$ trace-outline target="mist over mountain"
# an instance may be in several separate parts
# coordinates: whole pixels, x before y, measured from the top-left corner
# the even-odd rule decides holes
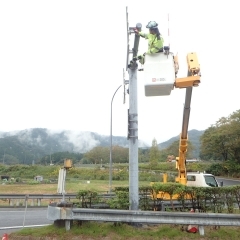
[[[0,132],[0,150],[2,146],[6,148],[11,147],[11,148],[16,147],[21,145],[26,148],[37,148],[43,152],[58,151],[64,151],[85,153],[86,152],[97,146],[110,146],[110,136],[101,135],[97,133],[91,132],[81,131],[77,132],[77,131],[64,130],[58,131],[41,128],[34,128],[32,129],[27,129],[19,131],[5,132]],[[128,147],[129,143],[128,142],[127,137],[117,136],[112,136],[112,145],[118,145],[124,147]],[[140,140],[139,143],[139,147],[147,147],[149,146]],[[10,144],[11,146],[6,146]]]
[[[59,131],[55,131],[43,128],[33,128],[19,131],[5,132],[0,132],[0,161],[4,162],[4,160],[8,155],[12,162],[27,163],[33,161],[29,159],[38,159],[44,156],[59,152],[63,152],[84,153],[98,146],[106,147],[110,146],[110,136],[106,136],[91,132],[63,130]],[[200,147],[199,138],[204,131],[190,130],[189,133],[189,139],[199,152],[199,145]],[[129,147],[129,142],[126,137],[120,136],[112,136],[112,145],[117,145],[123,147]],[[180,136],[176,136],[163,143],[158,144],[160,149],[166,148]],[[152,147],[140,140],[139,141],[139,148],[147,148]]]

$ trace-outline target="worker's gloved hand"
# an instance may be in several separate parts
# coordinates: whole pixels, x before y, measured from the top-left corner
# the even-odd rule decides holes
[[[135,27],[134,32],[137,34],[139,34],[139,32]]]
[[[139,59],[137,57],[133,57],[133,61],[137,61]]]
[[[145,54],[141,55],[138,57],[140,63],[143,64],[144,64],[145,60]]]

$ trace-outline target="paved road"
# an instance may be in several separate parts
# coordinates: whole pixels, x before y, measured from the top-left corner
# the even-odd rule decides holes
[[[223,186],[239,185],[240,185],[240,180],[229,179],[227,178],[216,177],[216,179],[220,185],[220,182],[223,182]]]
[[[23,226],[23,222],[25,227],[40,225],[52,224],[54,222],[47,219],[47,208],[27,208],[25,216],[25,208],[16,208],[18,209],[12,208],[0,208],[0,240],[4,233],[10,233],[18,230],[22,228]],[[25,223],[24,220],[24,216],[25,218]]]

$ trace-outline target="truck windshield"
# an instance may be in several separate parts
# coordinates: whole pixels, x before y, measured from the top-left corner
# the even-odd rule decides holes
[[[211,187],[218,187],[217,181],[216,180],[214,176],[208,176],[206,175],[204,176],[206,184]]]

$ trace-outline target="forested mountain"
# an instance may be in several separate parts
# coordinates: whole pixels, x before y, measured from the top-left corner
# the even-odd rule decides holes
[[[204,130],[201,131],[193,129],[188,132],[188,140],[190,141],[194,148],[193,153],[194,156],[199,156],[200,150],[200,137],[203,135],[204,131]],[[170,138],[168,141],[163,142],[159,144],[158,143],[159,150],[164,149],[171,145],[174,142],[180,139],[180,135]]]
[[[36,128],[13,132],[4,132],[0,133],[0,163],[9,163],[7,164],[21,163],[30,164],[34,161],[36,162],[45,157],[41,162],[46,161],[51,161],[51,157],[55,153],[61,153],[65,156],[67,151],[69,153],[82,154],[98,146],[107,147],[110,145],[110,137],[91,132],[83,132],[63,131],[55,132],[48,129]],[[204,131],[191,130],[189,133],[189,138],[192,144],[196,146],[197,152],[199,147],[199,137]],[[112,144],[127,148],[129,143],[126,137],[118,136],[112,136]],[[161,149],[169,146],[173,141],[178,140],[178,136],[176,136],[163,143],[160,143],[159,146]],[[151,147],[139,140],[139,148],[146,148]],[[81,155],[77,155],[78,159]]]
[[[59,131],[58,132],[47,129],[39,128],[33,128],[20,131],[10,132],[0,132],[0,163],[25,163],[29,164],[47,155],[50,156],[54,153],[59,152],[80,153],[84,153],[88,151],[97,146],[105,147],[110,145],[110,137],[102,135],[92,132],[87,132]],[[118,145],[122,147],[128,147],[128,141],[126,137],[118,136],[112,136],[112,145]],[[139,147],[146,147],[148,146],[141,141],[139,141]]]

